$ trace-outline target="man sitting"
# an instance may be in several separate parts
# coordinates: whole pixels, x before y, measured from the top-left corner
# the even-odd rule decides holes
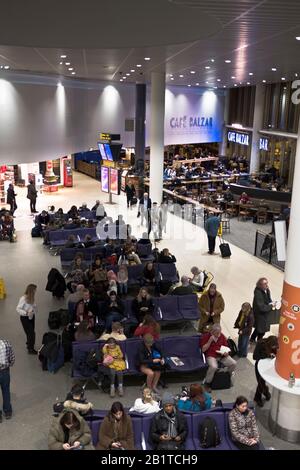
[[[236,361],[229,356],[229,352],[224,352],[223,354],[219,352],[222,346],[228,347],[228,343],[226,337],[222,333],[220,325],[216,323],[211,326],[210,332],[202,335],[200,339],[200,346],[206,358],[209,367],[206,375],[205,382],[206,387],[207,391],[211,391],[211,384],[213,380],[215,373],[218,368],[218,361],[228,368],[229,372],[231,373],[235,370],[236,366]]]
[[[172,292],[171,294],[174,295],[185,295],[194,294],[194,290],[193,286],[189,283],[189,278],[185,275],[181,277],[181,286],[176,287]]]

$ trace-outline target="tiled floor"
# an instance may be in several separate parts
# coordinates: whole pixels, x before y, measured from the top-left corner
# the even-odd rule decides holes
[[[0,449],[42,449],[47,447],[47,436],[51,415],[52,405],[56,398],[64,398],[72,383],[70,376],[70,364],[66,364],[56,375],[43,372],[36,357],[27,355],[25,347],[25,339],[16,310],[16,305],[27,284],[32,282],[38,285],[37,299],[38,309],[36,324],[37,338],[36,345],[40,346],[42,335],[47,329],[48,311],[58,309],[63,303],[53,299],[45,289],[48,273],[51,267],[60,267],[59,258],[51,256],[43,246],[40,239],[31,239],[30,232],[33,224],[25,189],[17,188],[17,198],[18,208],[15,221],[19,240],[14,244],[0,242],[0,276],[6,280],[7,298],[0,301],[0,336],[12,341],[16,354],[16,363],[11,372],[12,381],[11,385],[14,414],[13,420],[0,424]],[[232,245],[232,258],[223,260],[219,254],[213,256],[207,255],[207,241],[203,230],[170,214],[168,221],[168,238],[159,243],[159,248],[168,247],[177,259],[177,266],[180,274],[189,274],[191,266],[196,265],[212,272],[215,277],[215,281],[225,300],[226,307],[222,317],[222,324],[225,334],[235,337],[234,322],[242,302],[251,301],[255,284],[261,275],[269,278],[273,299],[280,299],[283,279],[283,273]],[[107,195],[101,193],[99,182],[75,172],[74,181],[74,188],[65,188],[56,193],[39,196],[37,206],[40,211],[52,204],[57,208],[69,209],[72,204],[79,205],[84,201],[90,206],[99,198],[105,203],[108,199]],[[231,401],[239,394],[244,394],[252,400],[255,387],[254,370],[250,360],[240,359],[234,389],[216,394],[226,402]],[[134,235],[142,235],[143,229],[139,224],[136,208],[127,212],[125,196],[113,196],[115,205],[105,207],[109,215],[116,216],[120,212],[132,226]],[[90,389],[87,396],[94,404],[96,408],[109,408],[111,402],[110,398],[94,389]],[[277,448],[286,449],[295,447],[277,439],[273,439],[265,427],[261,425],[262,434],[267,445]],[[129,406],[139,394],[141,383],[131,383],[125,389],[124,405]],[[182,384],[198,381],[196,376],[169,382],[170,391],[178,392]],[[258,413],[265,424],[266,408]]]

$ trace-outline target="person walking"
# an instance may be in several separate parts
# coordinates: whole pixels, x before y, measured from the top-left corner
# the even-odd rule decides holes
[[[268,280],[265,278],[260,278],[257,283],[254,292],[253,304],[254,322],[254,326],[255,328],[251,336],[250,341],[252,343],[263,338],[266,332],[270,331],[269,313],[274,309],[276,303],[272,301],[271,296],[270,290],[268,284]]]
[[[12,367],[15,361],[15,357],[14,352],[11,345],[9,341],[0,338],[0,384],[2,392],[3,402],[3,412],[6,419],[10,419],[12,416],[12,410],[10,394],[10,367]],[[2,412],[0,409],[0,424],[2,421]]]
[[[10,183],[7,192],[7,204],[11,205],[10,206],[10,211],[12,216],[13,216],[15,211],[17,208],[16,199],[16,195],[17,195],[14,191],[14,187],[12,183]]]
[[[30,208],[31,214],[37,213],[39,211],[36,211],[36,207],[37,191],[34,182],[31,180],[28,185],[27,188],[28,190],[27,197],[30,201]]]
[[[145,218],[147,230],[149,235],[151,231],[151,212],[152,202],[150,198],[149,199],[149,194],[145,192],[142,197],[139,201],[139,204],[137,217],[141,216],[141,226],[143,226],[143,222]]]
[[[37,351],[35,349],[35,316],[37,309],[35,302],[35,295],[37,286],[33,284],[29,284],[26,289],[24,295],[20,299],[16,309],[17,313],[19,313],[21,322],[27,338],[27,342],[26,343],[28,351],[28,354],[37,354]]]
[[[125,190],[127,201],[127,208],[130,208],[131,206],[131,202],[134,195],[133,190],[132,192],[132,187],[127,184],[126,183]]]
[[[209,249],[208,253],[212,255],[215,251],[215,243],[219,228],[220,224],[220,219],[212,213],[209,213],[209,216],[205,224],[205,230],[207,234],[208,240],[208,245]]]
[[[255,373],[257,382],[257,386],[254,398],[254,400],[259,407],[263,407],[264,404],[263,399],[263,395],[268,402],[271,398],[271,394],[265,380],[263,378],[260,374],[258,368],[258,364],[261,359],[273,359],[276,357],[279,347],[278,338],[273,335],[259,341],[256,346],[253,354],[253,358],[256,362],[255,363]]]

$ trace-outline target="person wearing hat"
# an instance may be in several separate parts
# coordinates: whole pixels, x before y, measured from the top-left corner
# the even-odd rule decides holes
[[[175,399],[169,392],[165,392],[161,400],[162,408],[152,419],[150,431],[150,438],[153,444],[154,450],[185,450],[185,443],[188,432],[187,422],[185,416],[176,409],[175,404]]]
[[[147,377],[147,387],[158,394],[157,385],[160,379],[161,371],[164,365],[164,359],[161,350],[158,345],[154,341],[154,337],[150,334],[145,334],[141,345],[138,352],[138,367],[142,373],[144,373]]]

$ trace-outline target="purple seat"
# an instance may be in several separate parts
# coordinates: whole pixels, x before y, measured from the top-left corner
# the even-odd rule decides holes
[[[134,440],[134,445],[136,450],[141,450],[143,449],[142,444],[142,418],[140,417],[131,416],[132,424],[133,424]]]
[[[185,443],[185,450],[195,450],[195,446],[193,441],[192,424],[192,416],[190,415],[184,415],[186,419],[187,423],[188,430],[188,434]]]
[[[96,447],[98,443],[99,439],[99,433],[100,427],[103,421],[104,417],[103,415],[103,417],[96,420],[91,421],[90,424],[92,433],[92,437],[93,445]],[[107,412],[106,413],[107,415]]]
[[[225,430],[225,413],[221,412],[217,412],[213,413],[213,415],[209,412],[201,412],[198,414],[192,414],[192,427],[193,439],[194,445],[196,450],[214,450],[212,451],[221,450],[229,450],[231,449],[226,437]],[[212,417],[216,422],[219,432],[221,439],[221,443],[217,447],[205,448],[201,447],[199,437],[199,429],[200,425],[207,416]]]
[[[146,450],[153,450],[153,445],[150,439],[150,432],[151,424],[152,420],[155,415],[156,414],[153,414],[149,415],[145,415],[142,420],[142,429],[143,449]]]
[[[160,273],[161,273],[162,279],[162,280],[166,280],[176,283],[174,282],[178,282],[178,275],[175,263],[165,263],[167,264],[162,263],[158,263],[157,268]]]
[[[134,285],[139,284],[143,273],[144,267],[141,263],[141,265],[136,265],[130,266],[130,265],[126,268],[128,268],[128,284],[130,285]]]
[[[87,377],[83,376],[80,371],[76,369],[76,365],[79,361],[84,359],[86,357],[86,353],[93,349],[95,349],[99,348],[99,342],[95,341],[91,341],[89,342],[74,342],[72,343],[72,347],[73,355],[72,353],[73,360],[72,377],[74,378],[83,379],[87,379]]]
[[[137,246],[137,253],[141,259],[142,257],[144,261],[145,260],[150,261],[154,259],[154,257],[152,253],[152,245],[151,243],[147,244],[143,244],[137,243],[136,248]]]
[[[133,298],[127,298],[124,303],[125,303],[125,315],[128,319],[130,322],[138,324],[138,321],[133,311],[132,310],[132,304]]]
[[[178,296],[178,305],[179,311],[182,316],[185,320],[199,320],[200,315],[199,314],[198,302],[198,298],[196,294],[192,294],[190,295],[186,295]]]
[[[154,299],[154,303],[156,307],[155,309],[154,316],[157,321],[171,322],[182,321],[183,319],[178,307],[178,296],[173,296],[169,296],[161,297]]]
[[[199,336],[181,336],[177,337],[169,337],[163,338],[163,347],[164,355],[166,358],[175,357],[179,357],[184,364],[181,366],[176,366],[171,359],[168,359],[168,365],[171,370],[181,372],[179,371],[189,372],[198,370],[206,367],[205,362],[204,364],[202,353],[199,346]]]
[[[126,363],[127,367],[126,374],[137,375],[137,374],[141,374],[140,370],[137,367],[137,356],[139,348],[142,342],[142,338],[131,338],[127,340],[126,340],[125,344],[126,358]]]

